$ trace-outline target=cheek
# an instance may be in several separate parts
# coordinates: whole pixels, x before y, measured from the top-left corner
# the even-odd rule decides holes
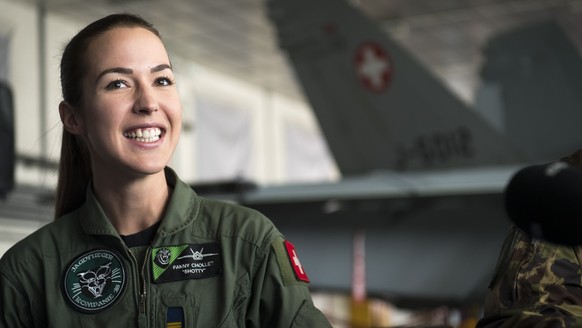
[[[85,133],[85,137],[92,141],[105,140],[109,138],[108,136],[117,130],[117,126],[121,119],[118,112],[107,110],[108,108],[92,106],[94,107],[89,107],[85,113],[85,128],[84,126]]]
[[[109,125],[115,122],[120,120],[120,115],[123,111],[121,110],[125,104],[123,99],[107,98],[96,98],[92,106],[88,107],[87,116],[88,120],[86,121],[90,124],[96,122]]]
[[[179,107],[175,112],[174,114],[175,120],[180,122],[181,124],[182,118],[182,112],[183,112],[181,107]]]
[[[180,106],[175,112],[174,121],[174,129],[177,130],[178,134],[182,133],[181,132],[182,122],[182,110]]]
[[[168,114],[173,122],[175,124],[179,123],[181,124],[183,110],[180,102],[179,99],[177,99],[171,103],[169,109],[170,107],[170,112],[169,110]]]

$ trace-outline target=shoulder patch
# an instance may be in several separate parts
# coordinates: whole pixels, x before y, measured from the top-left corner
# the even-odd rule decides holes
[[[126,282],[126,272],[122,261],[117,254],[109,250],[98,249],[87,252],[80,255],[72,261],[63,274],[62,283],[63,294],[69,305],[75,310],[80,312],[93,314],[98,313],[108,308],[114,304],[122,294],[125,288]]]
[[[309,279],[297,255],[294,245],[290,242],[286,240],[284,243],[286,248],[288,257],[291,263],[291,265],[294,271],[296,278],[302,281],[309,282]]]
[[[301,283],[309,283],[310,281],[297,255],[294,245],[290,242],[281,238],[277,238],[272,242],[272,246],[275,252],[277,260],[281,272],[283,284],[286,285]]]

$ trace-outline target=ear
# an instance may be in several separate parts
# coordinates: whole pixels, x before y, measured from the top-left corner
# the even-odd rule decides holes
[[[59,105],[59,112],[61,121],[65,129],[70,133],[74,135],[80,135],[82,131],[82,126],[78,109],[76,109],[66,101],[62,101]]]

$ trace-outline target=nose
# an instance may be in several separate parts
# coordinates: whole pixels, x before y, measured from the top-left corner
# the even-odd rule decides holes
[[[158,110],[158,103],[156,98],[154,92],[153,88],[145,86],[139,88],[136,92],[134,104],[133,108],[133,112],[137,114],[150,114]]]

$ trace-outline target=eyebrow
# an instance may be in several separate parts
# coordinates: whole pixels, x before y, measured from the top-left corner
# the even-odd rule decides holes
[[[110,68],[103,71],[99,74],[96,80],[97,82],[102,77],[107,74],[112,73],[117,73],[124,74],[128,75],[133,73],[133,70],[129,68],[119,67],[113,67],[115,68]],[[172,70],[172,67],[168,64],[161,64],[154,67],[149,72],[154,73],[162,71],[166,69],[168,69]]]

